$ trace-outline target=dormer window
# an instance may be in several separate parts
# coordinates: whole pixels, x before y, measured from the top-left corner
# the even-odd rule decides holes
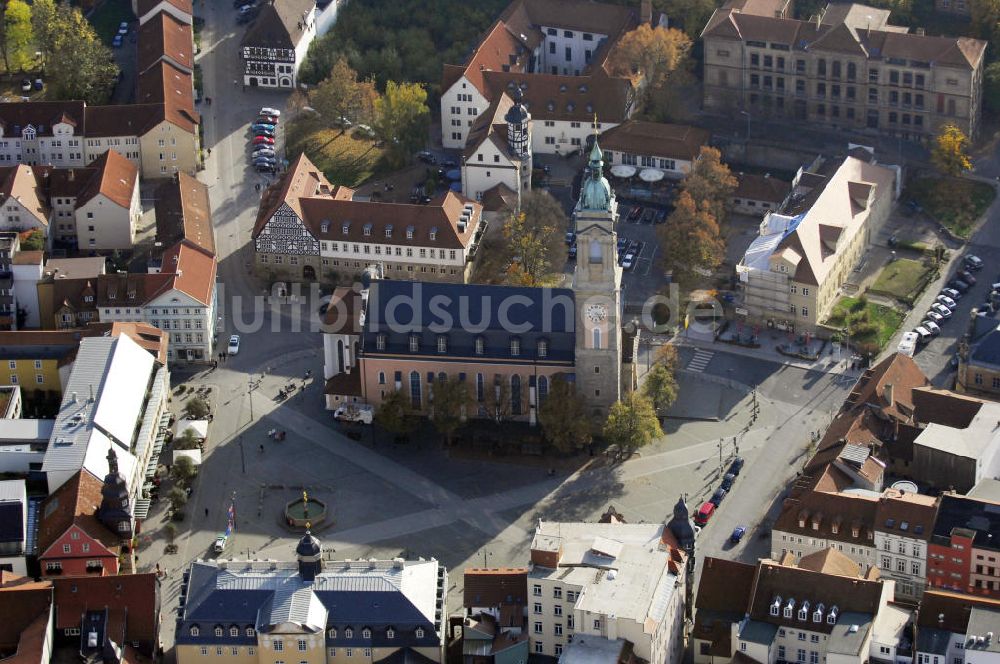
[[[372,232],[372,223],[367,223],[369,224],[365,224],[363,228],[363,232],[364,236],[371,236]]]
[[[537,351],[538,357],[543,358],[547,357],[548,344],[547,340],[543,339],[538,341]]]
[[[769,610],[771,616],[779,616],[782,600],[781,596],[776,596],[770,606],[770,612]]]
[[[329,220],[323,220],[321,223],[321,232],[325,234],[329,232],[330,224]]]
[[[85,295],[84,297],[84,301],[89,303],[92,302],[93,302],[93,295]]]
[[[409,239],[413,239],[414,235],[414,227],[409,225],[406,229],[406,238]]]
[[[786,618],[791,619],[793,616],[794,606],[795,608],[795,602],[794,598],[790,598],[784,608],[783,615]]]
[[[415,632],[416,639],[417,638],[423,638],[424,636],[424,632],[423,628],[418,627]]]
[[[520,338],[512,338],[510,341],[510,354],[512,357],[516,357],[520,355]]]
[[[36,137],[36,132],[34,128],[29,126],[24,129],[23,134],[23,138],[26,140],[34,140]]]
[[[247,627],[245,631],[246,636],[249,637],[254,637],[255,635],[255,629],[252,627]]]
[[[331,639],[336,639],[337,637],[337,632],[336,628],[331,628],[328,632],[328,637]]]
[[[230,636],[236,638],[234,637],[238,637],[239,633],[239,629],[234,626],[230,628]]]
[[[809,601],[804,601],[800,608],[798,612],[798,620],[804,621],[808,620],[809,612]]]
[[[438,231],[437,227],[432,227],[429,234],[429,238],[432,242],[436,240],[437,232]]]
[[[833,606],[830,611],[827,617],[827,623],[831,625],[835,625],[837,621],[837,617],[839,612],[838,606]]]
[[[345,222],[342,226],[342,234],[347,235],[349,232],[350,224]]]
[[[437,338],[437,353],[447,353],[447,335],[439,335]]]
[[[345,629],[345,638],[349,639],[354,637],[353,636],[353,629],[349,627]]]
[[[190,627],[189,634],[194,637],[196,637],[200,635],[200,630],[198,626],[194,625]]]
[[[370,639],[371,637],[371,630],[367,628],[365,628],[362,633],[362,637],[365,639]]]
[[[385,237],[388,238],[392,238],[393,226],[390,224],[385,227]]]
[[[823,613],[824,605],[820,602],[813,613],[813,623],[821,623],[823,618]]]
[[[419,349],[419,336],[415,334],[411,334],[409,338],[409,348],[410,352],[417,352]]]
[[[376,336],[376,350],[380,351],[384,351],[386,346],[386,335],[383,333],[381,333]]]
[[[214,635],[217,637],[222,637],[223,635],[223,631],[222,627],[216,627],[214,630]]]
[[[484,355],[484,349],[485,345],[483,337],[477,337],[475,340],[475,351],[476,355]]]

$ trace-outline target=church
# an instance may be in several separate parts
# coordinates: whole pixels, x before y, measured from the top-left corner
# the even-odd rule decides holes
[[[323,333],[327,408],[332,410],[349,403],[378,405],[387,394],[398,389],[408,396],[415,410],[426,413],[432,407],[434,384],[452,377],[469,382],[479,409],[469,416],[537,422],[537,409],[547,396],[553,379],[558,374],[574,384],[595,416],[602,416],[634,383],[632,364],[637,339],[622,331],[621,270],[616,256],[618,211],[614,193],[603,173],[603,155],[595,137],[574,215],[579,253],[571,288],[536,288],[385,280],[376,264],[367,271],[375,278],[361,289],[336,288],[325,315]]]

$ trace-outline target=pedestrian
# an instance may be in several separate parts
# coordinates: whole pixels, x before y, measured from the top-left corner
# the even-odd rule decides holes
[[[207,518],[209,514],[209,510],[206,506],[205,511],[205,515]]]

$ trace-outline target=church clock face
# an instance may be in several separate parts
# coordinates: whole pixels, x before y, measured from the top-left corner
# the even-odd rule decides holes
[[[597,324],[605,320],[607,313],[607,309],[604,305],[596,304],[587,305],[586,312],[586,316],[592,323]]]

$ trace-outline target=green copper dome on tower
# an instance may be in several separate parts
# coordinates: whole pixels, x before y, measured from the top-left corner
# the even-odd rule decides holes
[[[578,208],[582,210],[599,211],[609,210],[613,196],[611,186],[603,174],[603,154],[598,144],[598,137],[595,129],[593,145],[590,155],[588,167],[589,175],[582,184]]]

